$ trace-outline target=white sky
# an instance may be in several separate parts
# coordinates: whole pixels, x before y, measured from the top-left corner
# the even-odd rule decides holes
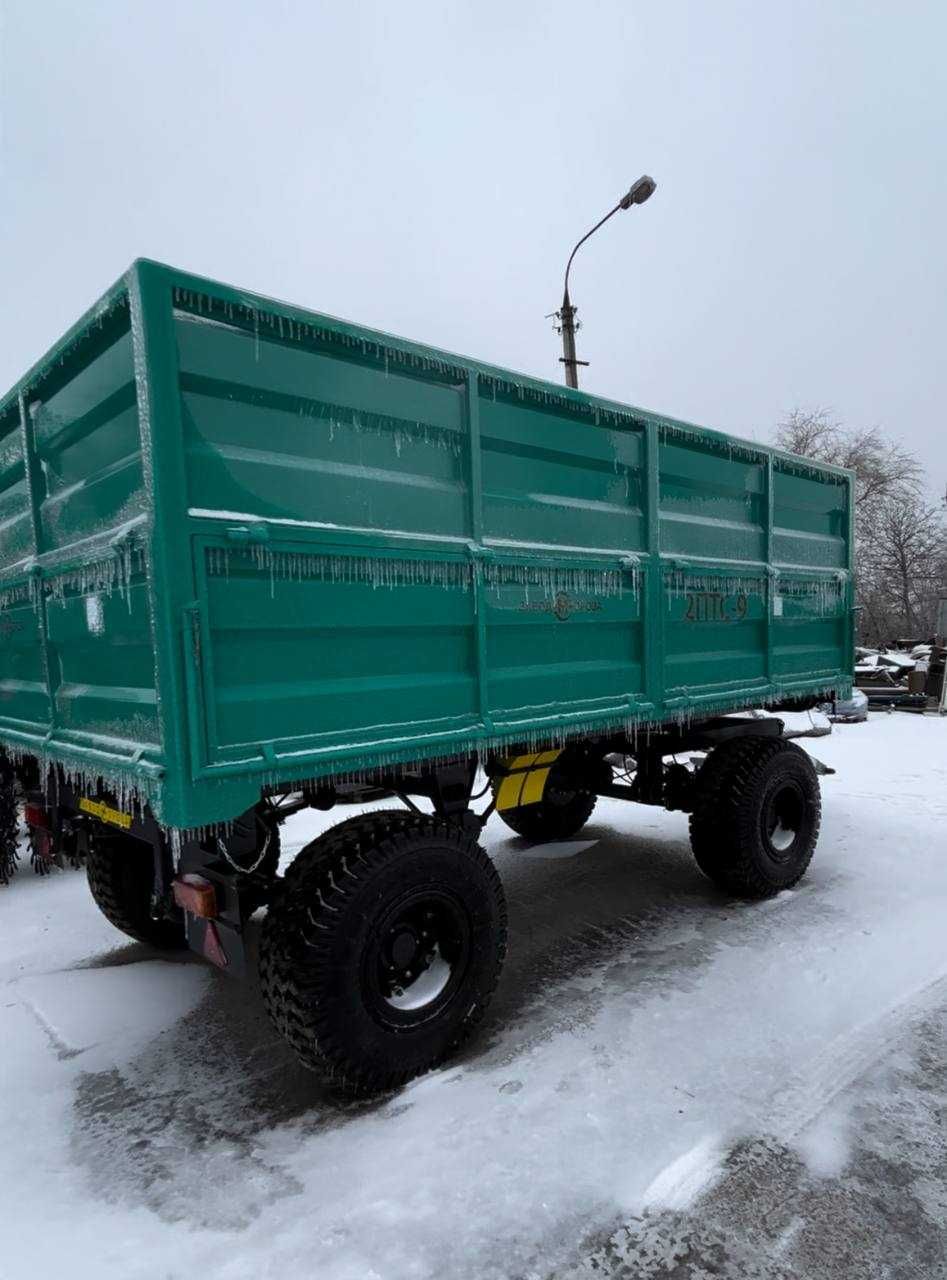
[[[585,387],[598,393],[762,439],[792,406],[826,405],[849,425],[881,424],[920,453],[937,493],[947,484],[945,206],[947,202],[947,5],[806,0],[791,3],[460,0],[349,3],[2,0],[2,199],[0,203],[0,389],[9,386],[136,256],[148,256],[392,332],[558,381],[558,340],[544,316],[560,302],[563,265],[572,245],[642,171],[654,175],[659,189],[647,206],[615,217],[580,253],[572,273]]]

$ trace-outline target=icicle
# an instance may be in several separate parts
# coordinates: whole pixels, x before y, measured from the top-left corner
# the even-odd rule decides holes
[[[837,570],[831,577],[827,576],[805,579],[778,574],[775,585],[776,593],[785,598],[792,599],[802,610],[824,616],[837,613],[841,605],[849,574],[844,570]]]
[[[471,567],[467,562],[373,555],[353,555],[313,552],[279,551],[258,544],[250,548],[208,548],[207,570],[211,576],[228,576],[234,560],[249,560],[258,571],[269,574],[271,595],[275,595],[277,581],[301,582],[315,579],[322,582],[369,585],[374,589],[390,589],[406,585],[431,585],[468,588],[472,581]]]
[[[495,589],[510,585],[523,586],[529,603],[529,588],[539,588],[545,598],[553,598],[559,593],[571,593],[588,596],[621,596],[626,589],[637,597],[640,573],[637,558],[629,556],[621,566],[613,568],[574,566],[552,566],[528,564],[490,563],[485,566],[484,579],[487,585]]]

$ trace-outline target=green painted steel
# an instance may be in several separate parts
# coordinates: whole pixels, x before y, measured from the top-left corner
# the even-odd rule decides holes
[[[852,648],[852,476],[765,447],[373,332],[141,260],[0,403],[0,741],[124,793],[135,791],[171,826],[191,827],[229,819],[254,803],[262,786],[361,771],[505,743],[540,744],[611,727],[632,729],[821,692],[849,692]]]

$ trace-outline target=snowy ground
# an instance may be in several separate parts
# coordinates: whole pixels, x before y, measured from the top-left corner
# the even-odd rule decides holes
[[[0,1182],[5,1189],[0,1274],[6,1280],[68,1275],[73,1280],[302,1277],[323,1280],[607,1276],[651,1279],[947,1276],[947,1143],[943,1125],[947,1086],[947,720],[896,713],[836,730],[810,746],[838,775],[823,780],[824,826],[815,862],[803,886],[764,905],[733,904],[702,879],[690,857],[684,816],[603,801],[580,840],[531,851],[494,818],[485,833],[506,885],[511,917],[510,955],[488,1025],[458,1061],[378,1103],[351,1105],[321,1092],[270,1030],[254,984],[240,986],[196,962],[165,962],[122,940],[97,913],[79,872],[40,882],[24,869],[0,896]],[[294,818],[284,844],[294,849],[342,814]]]

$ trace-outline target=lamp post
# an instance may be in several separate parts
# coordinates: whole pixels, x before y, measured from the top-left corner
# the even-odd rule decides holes
[[[626,210],[635,205],[643,204],[654,192],[656,184],[651,177],[644,175],[638,179],[616,205],[580,239],[573,249],[566,266],[563,299],[560,309],[554,315],[559,322],[558,329],[562,338],[563,354],[559,361],[564,364],[566,384],[574,389],[578,387],[577,369],[579,365],[587,365],[588,361],[579,361],[576,356],[575,337],[577,308],[571,303],[569,292],[569,274],[575,254],[584,242],[619,210]]]

